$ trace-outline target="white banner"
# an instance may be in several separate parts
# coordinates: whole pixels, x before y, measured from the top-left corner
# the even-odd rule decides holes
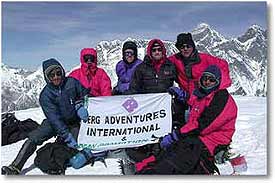
[[[82,122],[81,125],[78,138],[79,146],[83,148],[88,147],[95,151],[107,150],[120,148],[133,147],[139,146],[152,143],[156,140],[156,137],[160,137],[165,135],[171,131],[172,127],[171,104],[171,96],[166,93],[161,93],[157,94],[147,94],[129,95],[105,97],[95,97],[89,98],[88,103],[89,119],[86,123]]]

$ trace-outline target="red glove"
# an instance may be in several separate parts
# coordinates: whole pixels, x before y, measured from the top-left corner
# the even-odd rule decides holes
[[[154,155],[151,156],[145,159],[141,162],[137,162],[135,165],[137,173],[138,172],[139,172],[148,166],[148,164],[155,161],[156,159]]]

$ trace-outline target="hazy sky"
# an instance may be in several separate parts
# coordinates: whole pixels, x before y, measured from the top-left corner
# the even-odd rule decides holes
[[[148,39],[157,38],[174,41],[178,33],[192,31],[199,23],[206,23],[226,37],[235,37],[242,34],[253,24],[257,24],[267,29],[267,8],[265,2],[134,2],[47,2],[2,2],[2,62],[8,65],[30,69],[35,69],[41,65],[42,61],[52,57],[57,58],[64,65],[67,70],[79,64],[79,53],[82,48],[87,47],[95,47],[99,41],[103,40],[124,39],[128,37],[137,38],[144,38]]]

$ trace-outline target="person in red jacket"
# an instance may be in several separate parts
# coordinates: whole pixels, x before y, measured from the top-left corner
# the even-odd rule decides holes
[[[109,77],[105,71],[101,68],[97,68],[97,53],[95,49],[91,48],[85,48],[81,50],[80,56],[81,68],[78,68],[72,71],[69,75],[69,76],[74,78],[80,81],[83,86],[88,89],[90,89],[90,95],[95,97],[100,96],[111,96],[112,91],[111,86],[111,81]]]
[[[233,98],[228,92],[226,88],[228,82],[226,77],[223,77],[219,67],[215,65],[210,65],[202,74],[199,80],[199,87],[193,92],[188,101],[188,103],[191,107],[191,109],[187,123],[179,129],[173,131],[169,134],[163,137],[160,141],[160,145],[163,150],[157,157],[153,155],[136,164],[136,169],[139,174],[212,174],[218,170],[214,163],[214,155],[218,152],[220,148],[229,144],[235,131],[235,124],[237,116],[237,106]]]
[[[182,33],[177,36],[177,40],[175,45],[179,52],[173,55],[168,58],[176,67],[178,75],[178,79],[180,88],[186,91],[191,95],[194,89],[198,87],[199,78],[204,70],[210,65],[214,64],[220,68],[222,77],[225,78],[227,82],[225,84],[226,88],[231,85],[231,81],[229,71],[229,67],[227,61],[210,55],[205,53],[199,53],[192,38],[191,33]]]

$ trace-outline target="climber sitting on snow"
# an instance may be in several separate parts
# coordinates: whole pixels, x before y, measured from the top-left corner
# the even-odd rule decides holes
[[[223,146],[230,144],[233,135],[235,131],[235,124],[237,116],[237,107],[235,101],[225,88],[226,78],[222,78],[220,69],[215,65],[210,65],[202,74],[199,81],[199,88],[195,89],[188,102],[191,107],[191,109],[187,123],[180,128],[165,136],[161,139],[160,144],[162,151],[159,156],[151,156],[136,164],[136,169],[138,174],[213,174],[217,168],[214,163],[214,156],[222,145]]]
[[[54,59],[50,59],[43,62],[43,69],[44,75],[47,85],[43,89],[40,95],[39,101],[46,118],[38,128],[31,132],[23,145],[14,161],[8,166],[2,166],[2,174],[12,175],[19,174],[28,158],[34,153],[38,145],[39,145],[56,135],[65,141],[68,147],[77,148],[77,143],[76,141],[80,125],[80,120],[88,120],[88,111],[84,107],[82,101],[85,95],[89,94],[90,91],[82,86],[78,80],[69,77],[65,77],[65,71],[59,62]]]

